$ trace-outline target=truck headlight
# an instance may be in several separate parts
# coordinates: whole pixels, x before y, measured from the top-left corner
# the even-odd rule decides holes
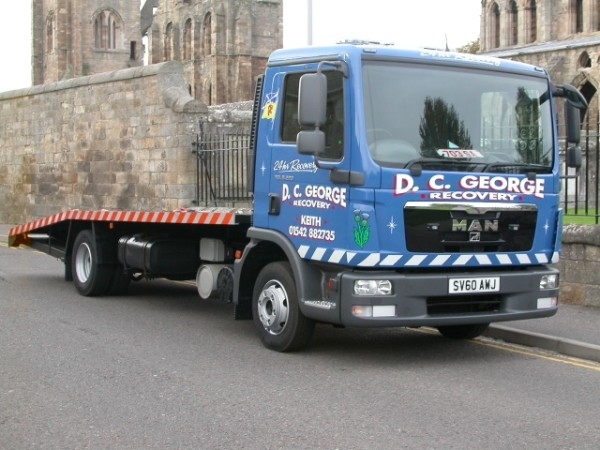
[[[540,290],[545,290],[556,289],[558,286],[558,275],[556,274],[547,274],[549,275],[544,275],[541,277],[540,284]]]
[[[387,296],[392,295],[392,284],[390,280],[356,280],[354,283],[354,294],[358,296]]]

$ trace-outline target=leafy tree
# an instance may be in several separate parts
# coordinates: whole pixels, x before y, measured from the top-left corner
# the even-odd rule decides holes
[[[480,49],[480,41],[478,37],[477,39],[457,48],[457,52],[464,53],[476,54],[479,53]]]

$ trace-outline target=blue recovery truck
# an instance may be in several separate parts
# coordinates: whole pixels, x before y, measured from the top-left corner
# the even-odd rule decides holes
[[[584,98],[573,86],[553,84],[544,69],[506,60],[440,51],[403,49],[366,43],[278,50],[271,55],[264,74],[257,81],[252,128],[253,163],[250,186],[253,193],[253,209],[246,211],[207,211],[197,208],[167,218],[146,212],[67,212],[10,230],[10,245],[27,244],[65,260],[65,274],[83,295],[103,295],[123,291],[129,280],[157,276],[176,279],[195,278],[201,298],[217,295],[233,302],[235,319],[253,319],[264,346],[281,352],[305,348],[317,323],[357,327],[434,327],[450,338],[474,338],[493,322],[553,316],[558,308],[559,274],[551,265],[559,260],[563,212],[559,206],[560,178],[558,106],[564,107],[566,141],[573,145],[565,150],[565,165],[580,166],[579,138],[580,114],[587,106]]]

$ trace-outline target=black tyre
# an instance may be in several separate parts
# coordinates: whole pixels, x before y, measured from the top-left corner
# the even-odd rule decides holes
[[[472,339],[479,336],[486,331],[489,325],[487,322],[483,324],[455,325],[451,326],[443,326],[437,327],[438,331],[445,337],[456,339]]]
[[[77,236],[75,240],[71,257],[71,269],[73,281],[77,290],[81,295],[88,296],[97,296],[107,294],[110,286],[112,271],[110,265],[99,265],[96,244],[93,238],[93,233],[89,230],[83,230]]]
[[[286,352],[300,350],[308,344],[314,328],[314,322],[304,317],[299,308],[297,293],[292,271],[288,262],[273,262],[264,267],[259,274],[254,288],[252,305],[253,311],[253,320],[261,340],[267,348],[282,352]]]

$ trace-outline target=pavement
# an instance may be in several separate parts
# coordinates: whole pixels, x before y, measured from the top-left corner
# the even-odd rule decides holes
[[[559,298],[559,308],[557,314],[548,318],[493,323],[486,332],[485,336],[511,343],[553,351],[567,356],[600,362],[600,308],[561,303]]]
[[[600,308],[568,304],[559,304],[557,315],[547,318],[493,323],[486,332],[484,336],[510,343],[552,351],[567,356],[600,362]],[[0,246],[8,246],[8,234],[12,225],[0,224]]]

